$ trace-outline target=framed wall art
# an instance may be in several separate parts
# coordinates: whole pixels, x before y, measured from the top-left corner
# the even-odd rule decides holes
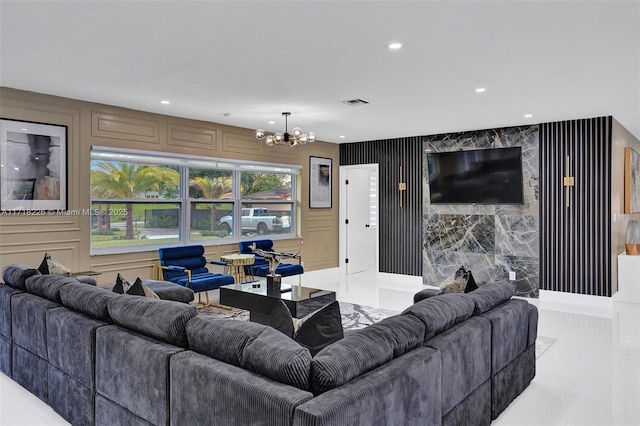
[[[309,204],[310,208],[332,208],[332,159],[328,158],[316,157],[310,156],[309,179],[309,195],[310,199]]]
[[[640,212],[640,154],[631,148],[626,146],[625,150],[624,173],[624,185],[625,189],[624,204],[624,213],[627,214],[636,213]]]
[[[0,119],[0,211],[67,210],[67,126],[4,119]]]

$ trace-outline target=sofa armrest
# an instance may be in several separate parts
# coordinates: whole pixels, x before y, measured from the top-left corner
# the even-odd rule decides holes
[[[413,302],[416,303],[427,298],[433,297],[439,295],[443,293],[443,290],[439,288],[428,288],[420,291],[414,295],[414,297]]]
[[[293,426],[311,425],[352,424],[416,425],[441,425],[442,415],[441,386],[441,354],[434,349],[422,346],[354,379],[339,387],[327,391],[296,407],[293,419]]]

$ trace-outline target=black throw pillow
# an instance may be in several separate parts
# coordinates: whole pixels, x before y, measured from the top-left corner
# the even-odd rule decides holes
[[[269,298],[268,303],[273,304],[266,324],[281,332],[291,338],[294,336],[294,328],[292,315],[289,309],[281,299]]]
[[[300,320],[301,323],[294,337],[299,344],[309,349],[312,357],[325,347],[332,343],[336,342],[344,337],[341,315],[338,301],[334,301],[304,318]]]
[[[112,291],[116,293],[141,296],[145,296],[144,287],[143,289],[141,278],[137,278],[135,282],[132,284],[121,276],[119,273],[117,276],[116,283],[113,288]]]

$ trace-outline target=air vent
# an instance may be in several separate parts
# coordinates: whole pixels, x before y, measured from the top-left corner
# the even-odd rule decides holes
[[[368,104],[371,102],[364,99],[358,98],[354,99],[346,100],[341,101],[341,103],[354,106],[359,105],[363,105]]]

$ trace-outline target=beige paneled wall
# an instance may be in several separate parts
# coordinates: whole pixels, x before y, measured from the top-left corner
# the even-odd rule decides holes
[[[276,250],[301,250],[306,271],[338,266],[338,186],[334,184],[333,209],[308,209],[309,171],[309,156],[333,158],[333,182],[338,180],[339,148],[336,144],[320,142],[295,148],[284,146],[269,147],[253,138],[253,130],[144,112],[0,87],[0,117],[12,119],[64,125],[68,126],[68,207],[72,212],[90,208],[89,166],[91,145],[95,145],[224,158],[302,165],[297,196],[301,220],[296,233],[305,240],[294,238],[275,241]],[[153,251],[90,256],[90,217],[85,215],[57,215],[31,216],[20,215],[0,215],[0,267],[17,262],[38,266],[45,252],[50,252],[53,256],[76,271],[87,270],[100,271],[99,282],[104,285],[113,282],[117,273],[122,272],[128,277],[154,278],[157,253]],[[216,258],[224,254],[237,252],[237,243],[206,247],[207,258]]]
[[[640,152],[640,141],[636,138],[625,128],[617,121],[613,118],[612,131],[612,186],[611,191],[612,225],[611,242],[612,254],[612,294],[618,290],[617,283],[617,255],[625,250],[626,225],[630,219],[640,220],[640,213],[625,215],[624,210],[624,147],[632,147],[635,151]]]

